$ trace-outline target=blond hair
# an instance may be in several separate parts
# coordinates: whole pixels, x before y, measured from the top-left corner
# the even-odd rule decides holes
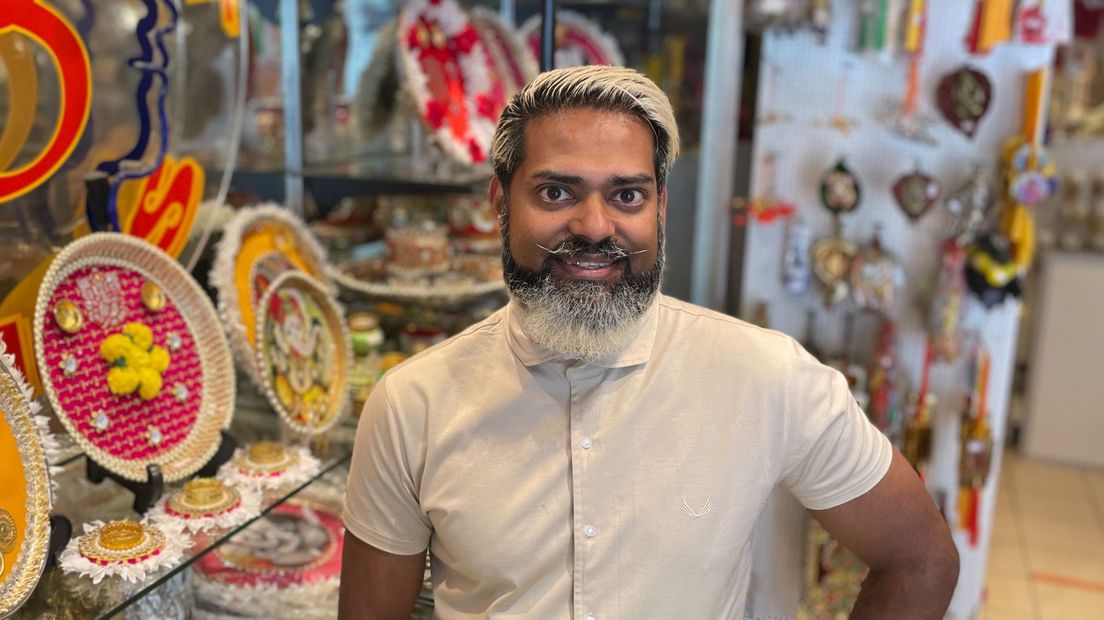
[[[524,158],[524,133],[527,122],[548,114],[575,109],[592,109],[627,113],[638,118],[650,127],[654,135],[654,163],[658,191],[664,191],[668,174],[679,152],[679,135],[674,113],[668,98],[654,82],[637,71],[622,67],[594,65],[553,70],[541,74],[514,96],[502,112],[492,144],[492,164],[499,180],[506,188]]]

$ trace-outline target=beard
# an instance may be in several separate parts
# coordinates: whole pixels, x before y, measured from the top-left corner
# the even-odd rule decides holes
[[[623,348],[634,336],[643,316],[651,306],[660,287],[665,259],[663,222],[657,218],[657,252],[655,264],[645,272],[633,274],[628,256],[632,253],[610,238],[594,243],[579,237],[571,237],[550,250],[539,270],[532,270],[517,263],[510,250],[508,207],[503,212],[502,225],[504,278],[511,295],[522,311],[523,322],[532,340],[567,358],[591,361]],[[579,253],[600,254],[623,265],[623,275],[613,283],[584,280],[564,280],[553,274],[555,256],[571,256]]]

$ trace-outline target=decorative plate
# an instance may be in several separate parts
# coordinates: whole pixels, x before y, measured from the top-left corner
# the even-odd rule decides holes
[[[300,271],[331,287],[327,276],[325,251],[303,222],[287,209],[273,203],[240,210],[225,227],[210,278],[217,291],[218,307],[236,360],[246,371],[257,387],[263,386],[263,379],[255,364],[254,326],[256,321],[255,308],[273,280],[286,271]]]
[[[283,420],[296,432],[312,435],[329,430],[351,407],[348,386],[348,373],[351,362],[351,346],[342,308],[313,280],[299,272],[286,272],[274,280],[258,306],[255,336],[257,341],[256,364],[262,376],[264,393]]]
[[[527,50],[524,43],[515,30],[504,22],[497,13],[484,7],[474,7],[470,13],[470,19],[482,42],[488,51],[506,87],[507,98],[518,91],[539,74],[539,68],[533,57]]]
[[[401,302],[431,304],[439,302],[444,305],[453,304],[504,291],[506,287],[502,276],[501,257],[479,254],[465,254],[453,257],[450,270],[443,274],[416,279],[401,279],[390,277],[386,260],[372,259],[348,264],[338,268],[331,268],[330,276],[343,288],[373,298]]]
[[[318,503],[294,499],[276,507],[211,553],[200,558],[195,566],[195,585],[198,599],[204,603],[214,604],[223,609],[248,612],[250,617],[319,617],[322,609],[330,610],[329,618],[336,614],[337,591],[340,578],[344,529],[337,512]]]
[[[625,66],[624,58],[615,39],[581,14],[565,10],[561,10],[556,12],[556,35],[555,68],[562,68],[586,65],[608,65]],[[524,23],[519,31],[520,36],[527,42],[534,61],[540,57],[540,37],[541,17],[538,13]]]
[[[290,447],[271,441],[260,441],[241,448],[237,449],[231,461],[221,467],[218,474],[219,478],[236,487],[256,487],[262,489],[274,489],[303,483],[313,478],[320,470],[320,462],[312,456],[308,449],[301,447]]]
[[[214,478],[196,478],[187,482],[176,492],[157,503],[151,510],[149,516],[155,523],[173,523],[193,533],[214,528],[231,528],[246,522],[259,514],[261,497],[257,491],[250,487],[236,488]]]
[[[39,407],[31,398],[31,389],[14,365],[14,358],[6,352],[5,343],[0,339],[0,470],[3,474],[3,483],[0,487],[0,617],[6,617],[24,603],[38,583],[47,556],[50,530],[49,520],[51,500],[46,447],[39,433],[39,427],[47,421],[37,414]]]
[[[119,520],[106,523],[98,521],[83,525],[84,534],[72,539],[60,555],[60,564],[63,571],[89,577],[95,585],[106,577],[119,577],[128,582],[142,582],[148,574],[175,565],[182,557],[185,550],[191,546],[191,540],[179,530],[165,524],[156,526],[131,520]]]
[[[145,481],[147,464],[160,464],[165,481],[172,482],[193,475],[217,451],[220,430],[229,424],[233,411],[235,388],[233,365],[218,317],[205,292],[175,260],[151,244],[125,234],[95,233],[68,244],[50,266],[38,293],[34,329],[36,354],[44,388],[58,418],[90,458],[125,479]]]
[[[992,99],[992,85],[987,76],[979,70],[968,67],[962,67],[941,79],[937,91],[937,104],[944,117],[954,128],[970,138],[975,136],[980,122],[989,110]]]
[[[487,162],[498,117],[505,104],[505,85],[498,75],[496,66],[466,14],[454,0],[409,0],[403,4],[398,17],[399,51],[405,86],[412,95],[420,117],[433,132],[442,150],[450,157],[463,164],[482,164]]]

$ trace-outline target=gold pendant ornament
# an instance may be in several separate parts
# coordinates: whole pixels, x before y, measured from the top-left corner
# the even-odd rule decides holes
[[[145,307],[150,311],[155,313],[160,312],[165,308],[166,302],[165,294],[159,286],[151,281],[147,281],[141,286],[140,296]]]
[[[83,317],[78,306],[72,300],[64,299],[54,306],[53,312],[55,321],[60,329],[67,334],[74,334],[80,331],[84,324]]]

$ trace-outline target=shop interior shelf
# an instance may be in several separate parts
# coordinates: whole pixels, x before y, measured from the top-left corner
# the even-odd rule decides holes
[[[127,584],[118,580],[106,580],[93,588],[89,579],[64,574],[59,570],[48,570],[29,601],[16,613],[15,618],[67,617],[108,617],[121,612],[191,565],[202,556],[225,542],[274,507],[296,496],[322,496],[335,501],[334,510],[340,510],[355,431],[355,420],[349,419],[326,435],[326,441],[313,441],[312,452],[322,462],[320,472],[312,479],[298,486],[263,493],[261,511],[254,519],[237,527],[214,531],[201,536],[192,536],[192,545],[178,565],[148,577],[141,583]],[[140,518],[132,509],[133,495],[110,479],[95,485],[85,477],[85,459],[68,455],[55,478],[59,488],[53,512],[65,516],[73,522],[74,537],[82,532],[81,524],[97,520],[102,521],[125,518]],[[230,431],[240,445],[263,439],[279,439],[280,423],[272,411],[251,407],[249,395],[239,401]],[[182,485],[182,481],[165,487],[166,496]]]

